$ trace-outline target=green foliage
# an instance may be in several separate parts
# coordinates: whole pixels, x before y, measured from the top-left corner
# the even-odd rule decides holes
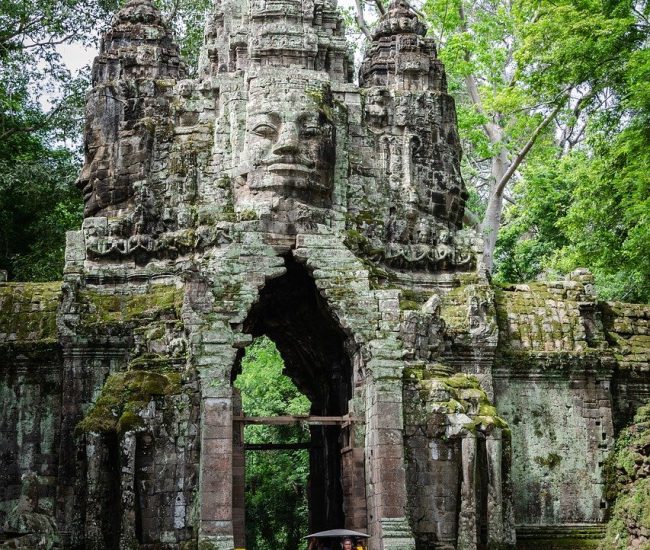
[[[306,489],[309,470],[309,460],[307,451],[274,451],[247,451],[246,460],[246,531],[247,547],[256,550],[269,550],[279,548],[294,548],[305,547],[301,538],[305,535],[308,525],[307,493]],[[286,414],[308,414],[310,406],[309,400],[301,394],[290,379],[283,374],[284,363],[274,343],[266,337],[256,339],[247,349],[242,362],[242,371],[234,384],[241,392],[243,408],[247,416],[270,416]],[[307,427],[289,426],[248,426],[245,430],[245,442],[250,443],[294,443],[309,442],[310,436]]]
[[[650,404],[646,404],[637,411],[633,424],[621,432],[617,440],[614,451],[605,464],[604,472],[606,485],[606,496],[610,502],[615,501],[607,529],[606,535],[600,547],[603,550],[625,550],[630,547],[646,547],[633,544],[634,534],[639,528],[648,529],[650,525],[650,479],[647,474],[650,463]]]
[[[81,218],[81,199],[73,184],[80,166],[74,152],[61,146],[66,142],[72,149],[79,140],[84,89],[88,81],[86,72],[73,77],[63,64],[57,45],[74,42],[90,45],[97,22],[107,19],[109,13],[96,3],[77,0],[59,2],[36,0],[32,2],[0,2],[0,247],[0,268],[8,270],[11,278],[35,281],[58,279],[62,276],[65,231],[79,226]]]
[[[514,282],[529,281],[542,274],[562,274],[579,267],[588,267],[594,274],[600,298],[650,301],[650,169],[650,94],[647,83],[650,78],[650,54],[648,48],[648,2],[577,0],[508,2],[501,0],[482,0],[470,3],[462,0],[427,0],[424,7],[432,35],[439,41],[441,59],[445,62],[451,92],[456,96],[460,135],[465,153],[462,169],[472,197],[468,208],[480,216],[498,175],[493,164],[502,149],[512,161],[559,100],[566,103],[557,115],[555,127],[551,124],[538,137],[506,194],[512,199],[505,213],[496,250],[496,280]],[[468,82],[476,82],[478,100],[469,93]]]
[[[646,39],[648,27],[640,13],[647,12],[648,4],[581,2],[567,0],[559,3],[541,4],[538,20],[524,26],[524,42],[518,61],[528,68],[530,86],[542,95],[554,87],[580,84],[587,92],[583,97],[589,107],[583,115],[584,139],[568,151],[555,147],[529,165],[516,192],[516,204],[507,213],[508,225],[501,234],[498,246],[500,259],[498,278],[519,281],[530,280],[543,271],[566,273],[578,267],[587,267],[593,271],[600,298],[647,302],[650,298],[650,104],[647,86],[638,85],[650,79],[650,55]],[[577,122],[570,116],[563,121],[567,127]]]
[[[8,159],[0,158],[0,247],[0,268],[8,270],[11,278],[26,281],[46,281],[61,279],[64,260],[65,232],[79,227],[82,219],[82,201],[74,185],[78,164],[70,153],[64,150],[52,150],[36,146],[28,154],[25,150],[18,158]]]
[[[600,298],[647,302],[650,298],[650,136],[648,123],[650,112],[626,110],[629,122],[621,128],[603,115],[587,127],[588,139],[582,148],[575,149],[553,164],[532,163],[524,173],[524,178],[515,191],[517,203],[506,211],[506,224],[499,237],[498,248],[499,268],[497,279],[515,282],[530,280],[543,271],[566,273],[578,267],[588,267],[594,273]]]

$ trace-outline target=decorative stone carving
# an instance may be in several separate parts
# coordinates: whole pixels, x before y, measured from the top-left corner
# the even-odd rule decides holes
[[[325,82],[319,83],[313,75],[292,75],[289,71],[264,71],[250,80],[246,118],[244,146],[239,167],[234,170],[234,190],[235,208],[240,211],[248,208],[258,211],[263,203],[269,211],[277,207],[278,200],[293,199],[298,203],[324,208],[331,206],[335,152],[335,130],[332,119],[332,96]]]
[[[178,46],[173,43],[170,32],[163,22],[159,12],[147,0],[131,0],[118,14],[102,41],[99,54],[93,65],[92,80],[93,88],[86,103],[85,162],[77,183],[83,194],[85,216],[105,215],[114,216],[123,214],[134,208],[137,188],[147,178],[153,150],[155,120],[166,113],[160,99],[160,82],[169,78],[178,78],[185,73],[180,60]]]

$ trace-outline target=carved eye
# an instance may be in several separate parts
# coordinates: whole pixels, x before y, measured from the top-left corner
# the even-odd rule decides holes
[[[301,133],[303,137],[308,137],[306,138],[317,136],[322,134],[322,131],[320,127],[315,125],[311,125],[303,128]]]
[[[253,128],[252,133],[262,137],[271,138],[277,134],[277,129],[273,126],[266,123],[262,123],[257,125]]]

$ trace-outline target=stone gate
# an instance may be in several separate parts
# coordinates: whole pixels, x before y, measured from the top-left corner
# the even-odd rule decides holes
[[[85,162],[78,184],[85,198],[83,229],[68,234],[64,284],[1,284],[2,394],[0,516],[7,537],[52,542],[66,548],[244,548],[244,459],[241,403],[234,386],[244,348],[259,334],[273,338],[285,360],[287,373],[311,401],[313,422],[310,458],[310,519],[312,529],[345,527],[369,532],[371,550],[512,548],[547,538],[597,537],[606,512],[600,468],[617,431],[648,396],[648,307],[596,302],[589,273],[578,270],[565,281],[495,288],[478,262],[481,245],[475,231],[462,227],[467,193],[462,179],[455,109],[433,41],[405,0],[394,0],[376,26],[356,83],[342,23],[333,0],[217,0],[208,16],[197,78],[189,79],[168,29],[149,0],[131,0],[116,16],[93,67],[93,84],[86,106]]]

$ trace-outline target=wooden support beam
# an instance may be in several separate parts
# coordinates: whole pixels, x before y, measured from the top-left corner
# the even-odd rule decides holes
[[[255,425],[288,425],[295,424],[318,425],[326,426],[331,425],[337,425],[346,426],[353,422],[358,422],[359,420],[348,415],[340,416],[322,416],[300,415],[288,415],[284,416],[270,416],[266,417],[238,416],[233,417],[233,421],[239,423]]]

